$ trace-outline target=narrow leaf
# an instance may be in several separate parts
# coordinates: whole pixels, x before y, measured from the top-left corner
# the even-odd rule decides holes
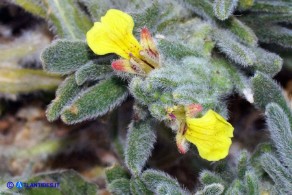
[[[261,159],[261,163],[264,169],[274,181],[278,190],[285,194],[289,194],[291,192],[292,186],[292,182],[291,184],[292,179],[292,175],[290,171],[288,169],[281,165],[279,161],[273,155],[269,154],[264,154]]]
[[[147,189],[147,187],[145,185],[140,179],[137,178],[133,179],[135,178],[131,179],[130,187],[131,189],[131,193],[134,195],[152,195],[153,193]]]
[[[113,193],[113,194],[120,195],[131,195],[130,188],[130,180],[126,179],[119,179],[115,180],[110,184],[108,186],[109,191]]]
[[[63,74],[67,74],[72,72],[79,68],[85,64],[94,57],[94,55],[85,42],[81,41],[80,41],[57,40],[47,48],[44,50],[41,56],[41,61],[42,59],[44,69],[50,72],[58,73]]]
[[[154,191],[154,192],[158,190],[157,188],[160,186],[160,187],[163,185],[168,186],[170,186],[166,188],[172,188],[179,189],[181,194],[187,193],[180,187],[180,186],[177,180],[174,179],[165,173],[161,171],[157,171],[152,169],[149,169],[143,172],[141,178],[142,180],[150,190]]]
[[[282,160],[283,163],[288,167],[292,166],[292,132],[290,127],[290,123],[288,118],[281,107],[274,103],[271,103],[267,105],[266,110],[267,122],[271,136],[272,139]]]
[[[191,10],[195,12],[197,14],[204,18],[209,20],[214,19],[215,19],[215,15],[214,15],[212,3],[208,0],[178,0],[184,4],[186,8]]]
[[[256,57],[252,50],[244,45],[238,42],[231,34],[226,31],[221,30],[217,29],[214,29],[213,34],[213,38],[215,39],[216,43],[220,50],[226,54],[229,58],[235,62],[244,66],[251,66],[255,63]]]
[[[75,78],[78,85],[81,85],[85,83],[83,82],[95,80],[99,80],[107,78],[113,75],[113,73],[112,69],[110,65],[105,65],[97,64],[99,63],[92,61],[90,61],[76,71],[75,74]]]
[[[205,169],[202,173],[201,171],[199,178],[201,183],[205,185],[209,185],[215,183],[219,183],[223,185],[226,185],[226,182],[218,175],[210,171],[206,170]]]
[[[226,28],[227,26],[232,33],[238,37],[240,41],[250,46],[256,46],[258,41],[258,39],[256,35],[250,27],[245,24],[240,20],[235,17],[230,17],[230,19],[223,23],[225,25],[221,25]]]
[[[245,176],[245,185],[247,190],[247,194],[250,195],[258,195],[260,194],[259,187],[259,182],[258,178],[253,172],[249,171],[248,171]]]
[[[140,174],[147,160],[151,154],[151,152],[154,146],[154,144],[156,140],[156,136],[152,126],[152,121],[147,119],[144,121],[136,122],[132,122],[129,128],[127,137],[125,155],[125,161],[128,168],[129,168],[133,175],[137,175],[136,176]]]
[[[243,179],[245,175],[247,168],[248,159],[247,155],[247,151],[242,151],[239,157],[237,167],[237,171],[238,177],[239,179]]]
[[[280,26],[281,25],[272,25],[260,26],[260,28],[258,24],[258,26],[254,28],[255,32],[257,35],[260,41],[267,43],[275,43],[284,47],[288,48],[292,48],[292,30],[288,28]],[[266,30],[269,29],[268,31]]]
[[[213,9],[216,17],[220,20],[225,20],[229,18],[234,11],[237,5],[238,1],[239,0],[215,0],[213,4]]]
[[[260,48],[254,48],[253,50],[256,56],[256,62],[254,67],[255,69],[264,73],[272,77],[276,75],[282,69],[283,61],[281,57],[276,54],[272,53]]]
[[[107,169],[106,170],[105,172],[106,176],[106,180],[108,184],[112,183],[114,180],[121,179],[129,179],[129,174],[124,168],[119,165],[113,165],[113,166]]]
[[[194,56],[198,57],[203,56],[194,50],[186,46],[179,43],[175,43],[164,39],[162,39],[158,41],[158,46],[160,50],[165,56],[169,56],[171,58],[178,60],[182,59],[183,57],[190,56]]]
[[[251,79],[252,83],[252,88],[253,86],[255,104],[260,108],[264,110],[267,105],[271,102],[277,103],[284,111],[288,116],[288,118],[292,118],[292,114],[289,106],[283,94],[282,88],[273,80],[269,77],[261,72],[257,72],[253,78]]]
[[[224,186],[222,184],[214,183],[206,186],[204,186],[203,190],[196,192],[196,194],[194,195],[218,195],[222,194],[224,190]]]
[[[62,120],[67,124],[71,124],[94,118],[101,116],[105,114],[116,107],[124,101],[128,94],[127,89],[118,79],[114,78],[110,78],[99,83],[93,86],[82,92],[74,99],[70,105],[66,106],[63,111],[61,115]]]
[[[53,121],[57,119],[60,116],[61,112],[65,106],[69,104],[82,89],[82,87],[78,86],[75,80],[74,75],[71,75],[64,80],[59,87],[56,92],[56,96],[55,98],[48,107],[46,111],[46,115],[49,121]]]

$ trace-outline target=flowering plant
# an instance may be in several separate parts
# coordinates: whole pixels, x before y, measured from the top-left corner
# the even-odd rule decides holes
[[[241,193],[252,194],[265,193],[274,189],[287,193],[290,186],[288,173],[290,165],[289,151],[290,127],[291,114],[279,87],[271,78],[280,71],[283,61],[281,57],[262,48],[258,43],[276,44],[282,47],[290,48],[291,44],[289,27],[291,15],[287,1],[253,1],[247,0],[233,1],[185,0],[155,1],[125,1],[79,0],[85,7],[80,9],[70,0],[32,3],[26,8],[34,13],[39,7],[50,5],[50,7],[37,13],[42,17],[47,18],[54,24],[53,28],[60,38],[53,42],[42,54],[42,62],[47,71],[67,76],[56,92],[56,97],[49,106],[46,113],[49,120],[53,121],[60,117],[67,125],[97,118],[108,113],[110,120],[108,129],[114,150],[119,158],[120,165],[115,165],[106,171],[107,189],[116,194],[191,194],[197,180],[202,184],[202,189],[196,189],[196,194],[237,194]],[[235,141],[241,127],[237,125],[235,130],[228,120],[231,113],[228,108],[228,96],[236,94],[264,111],[267,105],[266,115],[273,140],[279,155],[266,154],[274,149],[270,144],[259,147],[258,153],[250,154],[246,151],[238,152]],[[133,113],[126,137],[122,133],[119,123],[125,123],[122,102],[133,103]],[[175,175],[181,183],[161,170],[173,173],[167,166],[161,166],[156,160],[158,155],[159,160],[167,159],[167,164],[179,167],[179,173],[192,172],[190,177]],[[183,164],[187,164],[186,172],[182,170]],[[199,179],[194,179],[200,170]],[[185,184],[188,189],[182,188],[181,184]],[[278,123],[277,117],[283,123]]]

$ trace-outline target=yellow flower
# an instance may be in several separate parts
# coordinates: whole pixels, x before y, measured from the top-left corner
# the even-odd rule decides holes
[[[219,114],[212,110],[208,110],[206,114],[200,118],[195,118],[202,110],[201,105],[197,104],[193,104],[186,106],[176,106],[167,109],[168,115],[171,120],[175,122],[176,126],[178,129],[176,140],[178,148],[181,153],[186,153],[188,149],[188,142],[190,142],[196,146],[201,157],[209,161],[217,161],[224,158],[228,155],[229,149],[231,145],[231,139],[233,136],[233,126],[229,123]]]
[[[216,161],[224,158],[228,155],[229,149],[231,145],[231,137],[233,137],[233,126],[229,123],[221,116],[217,113],[210,109],[203,117],[199,118],[192,118],[186,117],[186,123],[187,129],[184,136],[188,141],[196,145],[200,156],[205,159],[211,161]]]
[[[159,65],[159,56],[156,47],[152,38],[147,28],[143,28],[141,31],[141,43],[139,43],[133,34],[134,22],[131,16],[119,10],[113,9],[107,11],[105,16],[101,17],[101,22],[95,22],[93,27],[88,31],[86,36],[88,45],[92,50],[95,53],[99,55],[103,55],[111,53],[115,53],[123,58],[112,63],[112,67],[116,70],[138,74],[146,74]]]
[[[93,27],[88,31],[86,36],[89,47],[93,50],[93,52],[99,55],[102,55],[110,53],[115,53],[126,59],[130,59],[130,54],[136,57],[139,57],[139,51],[142,49],[139,43],[133,35],[132,33],[134,24],[132,17],[125,13],[119,10],[111,9],[107,11],[105,16],[101,17],[101,22],[95,22]]]

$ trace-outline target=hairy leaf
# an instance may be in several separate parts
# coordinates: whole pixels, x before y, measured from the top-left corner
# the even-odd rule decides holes
[[[237,5],[238,1],[239,0],[215,0],[213,4],[213,9],[216,17],[221,20],[225,20],[229,18],[234,11]]]
[[[271,103],[267,105],[266,110],[267,122],[271,136],[272,139],[283,162],[287,167],[291,167],[292,163],[292,133],[289,120],[287,116],[281,107],[274,103]]]
[[[199,178],[201,183],[205,185],[209,185],[215,183],[219,183],[225,186],[226,184],[226,183],[220,176],[213,172],[207,170],[203,170],[205,171],[201,172]]]
[[[255,69],[264,73],[272,77],[273,76],[275,76],[281,70],[283,63],[283,61],[281,57],[276,54],[272,53],[260,48],[254,48],[253,50],[256,56],[256,62],[254,67]]]
[[[93,53],[85,42],[81,41],[58,40],[57,40],[44,50],[41,56],[41,61],[42,59],[44,69],[50,72],[58,73],[63,74],[67,74],[72,72],[76,70],[85,64],[94,57]]]
[[[252,88],[253,86],[255,104],[263,110],[264,110],[267,105],[271,102],[277,103],[278,105],[282,107],[282,108],[288,116],[290,118],[292,118],[292,116],[290,108],[283,94],[282,88],[273,80],[269,77],[261,72],[257,72],[253,78],[251,79],[252,83]],[[291,121],[290,124],[292,124]]]
[[[245,175],[247,168],[248,162],[247,151],[242,151],[239,157],[237,167],[237,174],[239,179],[243,179]]]
[[[108,184],[112,183],[114,180],[121,179],[129,179],[129,175],[127,171],[122,167],[119,165],[113,165],[113,166],[107,169],[106,170],[105,172],[106,176],[106,180]]]
[[[130,188],[130,180],[126,179],[119,179],[115,180],[110,184],[108,186],[109,191],[116,195],[131,195]]]
[[[240,43],[234,38],[231,36],[233,35],[228,32],[223,30],[215,29],[214,30],[213,37],[216,41],[216,44],[222,52],[224,52],[229,58],[235,62],[244,66],[253,66],[256,60],[256,57],[252,50],[244,45]]]
[[[94,80],[100,80],[106,78],[107,78],[113,75],[113,73],[112,69],[110,65],[106,65],[98,64],[98,63],[94,61],[90,61],[78,69],[75,73],[75,78],[78,85],[81,85],[85,83],[83,82]]]
[[[131,189],[131,193],[134,195],[152,195],[153,193],[147,189],[147,187],[145,185],[140,179],[136,178],[135,179],[131,179],[130,187]]]
[[[74,99],[71,104],[65,107],[61,115],[61,119],[67,124],[71,124],[94,118],[105,114],[116,107],[124,101],[128,94],[127,90],[123,83],[119,80],[115,78],[111,78],[106,80],[102,81],[82,92]]]
[[[291,192],[292,186],[292,182],[291,184],[292,179],[292,175],[291,171],[282,165],[281,164],[277,159],[277,158],[270,154],[264,154],[261,159],[261,163],[264,169],[269,175],[272,178],[276,185],[276,187],[280,192],[284,194],[289,194],[287,193]]]
[[[152,128],[152,121],[146,119],[145,121],[133,122],[132,123],[129,128],[127,137],[125,155],[125,160],[127,167],[131,170],[132,174],[136,176],[140,174],[147,160],[151,154],[151,152],[154,146],[153,146],[156,140],[156,136]]]
[[[224,186],[222,184],[214,183],[206,186],[204,186],[203,190],[196,192],[196,194],[194,195],[218,195],[222,194],[224,190]]]
[[[245,179],[245,183],[247,191],[247,194],[250,195],[256,195],[260,194],[259,187],[259,182],[258,178],[252,171],[248,171],[247,173],[246,171]]]
[[[176,189],[180,191],[180,193],[185,194],[186,192],[182,189],[177,181],[165,173],[161,171],[157,171],[152,169],[145,170],[142,174],[141,178],[148,188],[154,192],[158,190],[158,187],[162,188],[161,187],[162,185],[167,186],[169,186],[165,188],[173,189],[172,188]]]
[[[75,97],[82,89],[82,87],[78,86],[75,80],[74,75],[70,75],[72,76],[67,77],[59,87],[56,92],[56,96],[55,98],[48,107],[46,111],[46,115],[49,121],[53,121],[57,119],[60,115],[65,106],[70,104]]]

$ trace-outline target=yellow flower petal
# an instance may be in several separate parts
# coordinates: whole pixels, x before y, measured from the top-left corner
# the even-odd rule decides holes
[[[95,22],[93,27],[88,31],[86,36],[88,44],[95,54],[102,55],[110,53],[115,53],[126,59],[129,59],[131,54],[132,55],[138,58],[140,55],[141,46],[132,33],[134,25],[133,20],[131,16],[119,10],[111,9],[107,11],[106,15],[101,18],[101,22]]]
[[[231,143],[231,137],[233,137],[233,128],[231,124],[227,122],[224,118],[217,113],[210,109],[203,117],[199,118],[191,118],[187,117],[186,120],[187,126],[187,130],[185,134],[185,138],[190,142],[196,145],[198,149],[200,156],[205,159],[211,161],[216,161],[225,158],[228,154]]]

